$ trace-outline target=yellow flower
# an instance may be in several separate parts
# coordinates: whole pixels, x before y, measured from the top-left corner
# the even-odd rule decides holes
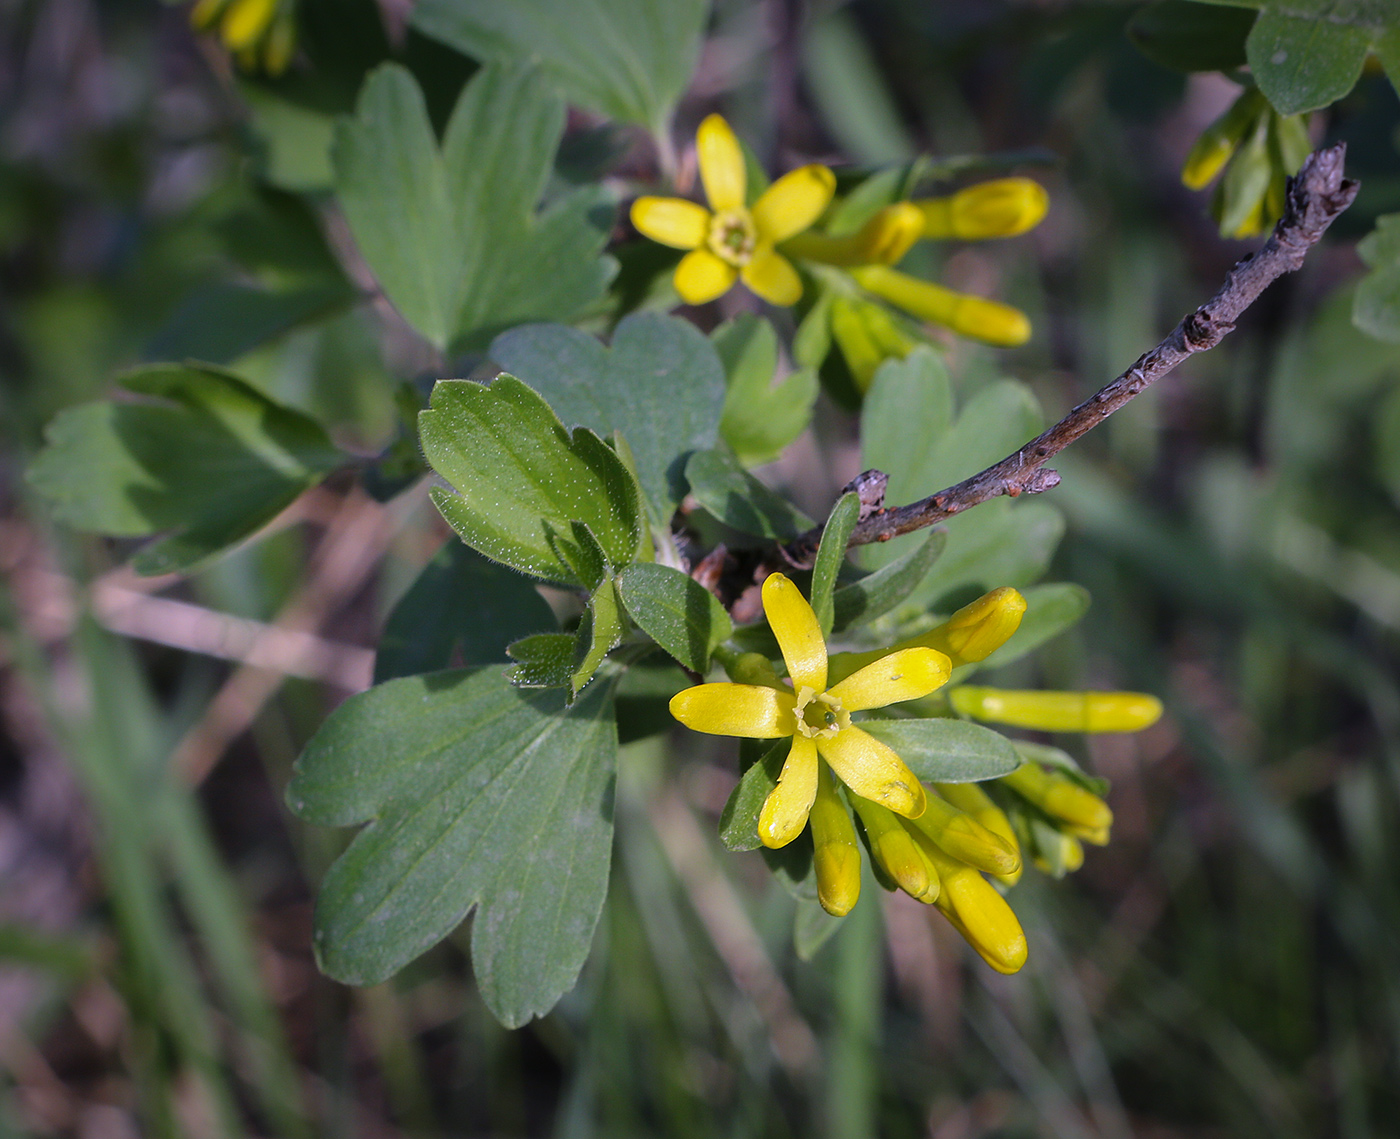
[[[724,119],[713,113],[702,122],[697,133],[697,160],[710,209],[684,199],[648,196],[637,199],[631,207],[631,220],[639,232],[659,243],[691,251],[679,262],[674,277],[676,289],[686,303],[701,304],[721,296],[740,278],[754,293],[776,305],[792,306],[800,299],[803,287],[795,269],[774,247],[808,228],[829,205],[836,182],[830,169],[814,163],[780,177],[749,207],[746,203],[746,171],[741,145]]]
[[[964,294],[902,273],[883,265],[871,265],[850,270],[851,276],[868,292],[892,303],[920,319],[941,324],[960,334],[997,346],[1012,347],[1025,343],[1030,338],[1031,328],[1028,318],[1019,310],[1002,303]]]
[[[270,75],[279,75],[290,62],[295,46],[295,17],[292,0],[198,0],[191,11],[190,22],[199,31],[217,30],[221,41],[245,69],[252,70],[260,64]]]
[[[950,689],[949,700],[959,713],[976,719],[1035,730],[1062,732],[1134,732],[1150,726],[1162,715],[1162,703],[1153,695],[1129,692],[1091,692],[1023,691],[967,686]]]
[[[787,666],[794,691],[762,684],[707,683],[680,692],[669,702],[672,716],[695,731],[755,738],[793,738],[777,787],[768,795],[759,816],[758,835],[766,847],[782,847],[801,834],[818,795],[822,758],[854,794],[878,803],[905,817],[916,818],[925,811],[926,797],[922,785],[894,751],[852,723],[850,713],[922,697],[945,684],[952,669],[946,655],[924,647],[892,652],[828,688],[828,656],[823,634],[811,606],[789,578],[775,572],[762,584],[762,604]]]
[[[948,238],[972,241],[1015,236],[1034,228],[1044,217],[1048,208],[1048,194],[1040,184],[1030,179],[1017,177],[993,180],[969,187],[951,196],[915,200],[912,204],[920,210],[923,220],[923,238]]]

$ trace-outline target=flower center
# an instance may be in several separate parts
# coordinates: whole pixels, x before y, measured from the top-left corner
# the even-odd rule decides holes
[[[803,685],[797,694],[796,717],[797,729],[800,734],[809,738],[820,739],[832,738],[851,724],[849,713],[845,711],[839,699],[827,693],[818,693],[809,686]]]
[[[711,250],[725,261],[735,266],[743,266],[751,259],[756,243],[756,232],[748,210],[734,210],[716,213],[711,220],[708,238],[708,244]]]

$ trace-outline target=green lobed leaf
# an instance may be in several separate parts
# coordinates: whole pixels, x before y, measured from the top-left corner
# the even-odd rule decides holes
[[[762,846],[757,829],[760,811],[769,794],[776,786],[791,745],[791,739],[781,739],[769,746],[758,761],[752,764],[742,775],[726,803],[719,820],[719,837],[726,848],[732,851],[746,851],[758,849]]]
[[[1146,57],[1166,67],[1185,72],[1212,71],[1229,71],[1242,67],[1246,62],[1245,42],[1258,14],[1250,10],[1181,0],[1157,0],[1139,11],[1128,21],[1125,30],[1128,37]]]
[[[727,384],[720,426],[720,434],[744,466],[755,466],[775,459],[808,425],[820,385],[814,368],[799,368],[774,385],[773,380],[779,363],[778,338],[770,321],[746,312],[720,325],[709,336],[723,363]]]
[[[459,666],[473,666],[507,660],[506,645],[528,634],[555,627],[554,615],[530,580],[480,555],[452,538],[433,557],[390,613],[376,651],[374,683]]]
[[[131,537],[174,531],[138,553],[132,563],[139,574],[158,574],[190,570],[256,531],[347,458],[313,419],[275,402],[232,374],[194,364],[149,366],[120,378],[127,391],[150,398],[141,402],[102,401],[64,410],[47,426],[46,445],[28,471],[28,479],[61,522],[82,530]]]
[[[683,473],[687,455],[715,446],[725,390],[723,366],[708,340],[690,322],[657,313],[639,313],[620,321],[609,348],[588,333],[556,324],[533,324],[510,330],[493,341],[488,355],[500,366],[541,393],[565,424],[586,426],[604,436],[620,431],[632,450],[653,525],[667,527],[684,490]]]
[[[287,792],[288,806],[301,819],[328,827],[367,824],[326,875],[316,906],[314,944],[320,968],[339,981],[360,985],[380,982],[439,942],[475,908],[471,939],[473,972],[487,1007],[510,1028],[548,1011],[573,984],[589,950],[607,887],[612,834],[612,799],[617,747],[611,684],[599,684],[567,709],[560,693],[525,693],[512,686],[499,665],[473,672],[455,671],[392,680],[351,698],[325,722],[297,761]]]
[[[692,494],[710,514],[726,525],[741,532],[786,542],[813,527],[814,523],[782,497],[770,490],[741,467],[735,459],[721,451],[698,451],[687,462],[685,473]]]
[[[1391,4],[1387,13],[1381,0],[1290,0],[1262,8],[1245,45],[1251,72],[1261,91],[1280,114],[1291,115],[1325,107],[1349,93],[1359,78],[1370,47],[1387,25],[1400,21],[1400,12]]]
[[[1376,228],[1357,244],[1357,251],[1371,271],[1358,283],[1353,300],[1352,319],[1356,326],[1373,337],[1391,343],[1400,343],[1400,213],[1377,217]]]
[[[837,632],[872,621],[898,606],[922,583],[941,555],[947,543],[947,530],[937,529],[929,534],[924,542],[872,573],[835,591],[833,596],[834,610],[833,630]]]
[[[429,409],[419,415],[420,440],[429,463],[458,493],[434,486],[432,500],[466,543],[492,559],[547,579],[577,584],[573,570],[557,554],[549,534],[572,533],[570,522],[584,522],[614,567],[629,564],[636,552],[642,530],[636,485],[615,452],[584,427],[567,432],[541,396],[513,377],[501,376],[488,386],[469,381],[445,380],[435,384]]]
[[[373,70],[361,92],[354,117],[338,123],[334,153],[337,193],[358,246],[390,301],[413,327],[441,349],[482,344],[501,329],[529,320],[566,319],[600,297],[615,271],[615,262],[600,255],[610,229],[612,208],[605,190],[597,186],[576,190],[535,214],[564,125],[564,108],[538,74],[523,68],[485,67],[465,86],[438,148],[420,88],[407,70],[392,63]]]
[[[538,61],[569,101],[657,131],[664,128],[677,101],[688,85],[709,10],[708,0],[510,0],[420,0],[412,14],[412,27],[482,61]]]
[[[691,577],[679,570],[656,564],[638,563],[625,568],[618,577],[617,584],[624,606],[636,624],[673,657],[692,671],[703,674],[708,670],[711,654],[732,633],[732,622],[717,598]]]
[[[1015,634],[1000,648],[978,663],[956,670],[953,679],[957,683],[976,671],[1000,667],[1022,658],[1076,624],[1087,612],[1091,603],[1089,592],[1081,586],[1071,583],[1053,583],[1025,589],[1024,593],[1027,609]]]
[[[1009,740],[998,732],[967,721],[949,718],[928,718],[924,719],[881,719],[860,721],[858,726],[895,750],[919,779],[925,782],[953,783],[982,781],[1007,774],[1019,766],[1021,761]]]
[[[811,604],[823,633],[830,634],[834,619],[833,593],[840,569],[845,560],[849,539],[859,519],[861,504],[858,493],[848,492],[841,497],[833,508],[825,524],[813,568],[810,590]]]
[[[911,594],[911,602],[931,602],[959,592],[973,594],[1004,586],[1025,587],[1043,575],[1065,531],[1065,518],[1059,508],[1047,502],[1014,503],[1004,498],[988,502],[948,521],[949,542],[944,554],[922,585]]]
[[[506,646],[508,655],[517,662],[506,669],[505,675],[512,685],[521,688],[569,688],[577,665],[579,638],[577,632],[536,633],[519,639]]]

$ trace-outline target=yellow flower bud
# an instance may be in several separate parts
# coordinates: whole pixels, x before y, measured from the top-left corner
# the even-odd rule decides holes
[[[1084,859],[1083,847],[1077,839],[1071,835],[1043,827],[1036,841],[1043,843],[1055,843],[1053,850],[1044,852],[1047,856],[1038,854],[1034,859],[1035,866],[1043,873],[1056,877],[1076,871],[1082,867]]]
[[[917,200],[913,203],[922,213],[924,238],[951,238],[963,240],[978,240],[1016,236],[1033,228],[1044,218],[1048,208],[1048,194],[1040,184],[1030,179],[1015,177],[994,180],[969,187],[951,196]]]
[[[232,0],[220,23],[220,35],[226,47],[231,51],[238,52],[252,47],[267,29],[275,16],[279,0]]]
[[[954,806],[968,815],[994,834],[1006,841],[1020,859],[1021,849],[1012,822],[977,783],[957,783],[952,784],[935,784],[935,789]],[[995,874],[996,878],[1008,887],[1015,885],[1021,876],[1022,867],[1018,866],[1016,870],[1005,874]]]
[[[290,6],[284,6],[279,12],[267,36],[263,49],[263,66],[266,73],[274,77],[282,74],[290,63],[295,50],[296,40],[296,23],[294,14]]]
[[[813,863],[817,881],[819,902],[826,911],[834,916],[843,916],[852,909],[859,897],[861,874],[859,843],[850,814],[837,792],[831,772],[825,762],[820,762],[817,792],[809,816],[814,846]]]
[[[910,834],[899,822],[899,817],[886,808],[858,796],[852,796],[851,801],[865,828],[873,856],[899,887],[919,901],[931,903],[937,898],[940,887],[937,874]]]
[[[1030,338],[1031,328],[1028,318],[1018,310],[1002,303],[966,295],[898,272],[885,266],[874,265],[851,270],[851,274],[863,288],[921,319],[941,324],[960,334],[994,345],[1010,347],[1025,343]]]
[[[965,686],[951,689],[948,696],[957,712],[977,719],[1036,730],[1063,732],[1125,732],[1141,730],[1155,723],[1162,713],[1162,703],[1153,695],[1129,692],[1082,692],[1005,690],[987,687]]]
[[[1256,88],[1243,93],[1224,114],[1209,125],[1197,140],[1188,154],[1181,172],[1181,181],[1189,190],[1200,190],[1213,181],[1233,155],[1258,115],[1267,109],[1267,103]]]
[[[1091,833],[1105,831],[1110,827],[1113,819],[1112,811],[1102,799],[1059,772],[1048,770],[1034,762],[1027,762],[1015,771],[1001,778],[1000,782],[1046,813],[1075,827]]]
[[[851,267],[874,264],[892,265],[898,263],[923,231],[924,220],[921,212],[910,202],[897,202],[880,210],[855,234],[835,237],[809,230],[789,239],[782,247],[787,256],[843,267]]]
[[[999,973],[1016,973],[1025,963],[1028,949],[1023,929],[1005,899],[972,867],[951,858],[925,839],[922,848],[933,864],[942,882],[942,889],[935,904],[954,927],[983,959]]]
[[[1015,873],[1021,866],[1019,850],[1014,842],[1009,842],[937,795],[928,795],[925,812],[917,818],[909,821],[909,825],[921,832],[948,855],[988,873],[999,875]]]

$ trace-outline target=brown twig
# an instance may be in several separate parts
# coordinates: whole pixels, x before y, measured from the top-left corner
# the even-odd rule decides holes
[[[1308,251],[1355,198],[1360,183],[1343,178],[1345,143],[1311,153],[1296,176],[1289,180],[1284,213],[1264,247],[1233,266],[1219,292],[1194,312],[1185,317],[1164,341],[1138,359],[1134,365],[1025,446],[982,472],[917,502],[872,514],[858,524],[849,541],[850,547],[881,541],[939,523],[992,497],[1041,493],[1059,484],[1060,476],[1042,465],[1194,354],[1214,348],[1233,328],[1241,315],[1277,277],[1300,268]],[[784,565],[811,566],[823,531],[818,527],[798,537],[767,559],[772,570]]]

